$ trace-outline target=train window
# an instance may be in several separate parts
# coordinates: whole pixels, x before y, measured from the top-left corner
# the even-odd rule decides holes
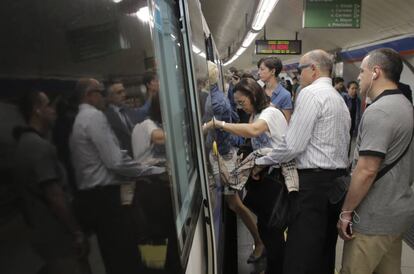
[[[214,42],[212,38],[206,39],[209,35],[203,24],[203,16],[200,10],[198,1],[188,1],[190,33],[190,42],[200,48],[202,54],[193,50],[192,56],[195,76],[197,80],[197,86],[199,105],[202,116],[202,124],[211,120],[213,116],[213,110],[212,103],[217,97],[213,100],[211,91],[214,86],[218,86],[220,90],[223,90],[220,67],[214,64],[215,60],[211,56],[214,50]],[[207,181],[209,193],[209,200],[212,211],[212,229],[214,233],[215,242],[214,246],[216,257],[215,259],[218,263],[223,250],[223,217],[222,213],[223,205],[223,187],[220,181],[216,156],[212,152],[216,135],[214,131],[205,132],[204,147],[204,151],[207,174]],[[212,61],[207,61],[208,58]],[[215,72],[211,74],[214,69]]]
[[[154,24],[154,35],[158,62],[161,78],[161,96],[165,120],[169,128],[168,133],[170,142],[167,146],[167,152],[170,156],[172,161],[178,164],[171,168],[172,177],[175,182],[174,187],[176,214],[177,212],[176,224],[181,247],[183,248],[189,235],[188,220],[198,218],[191,213],[194,200],[194,196],[201,193],[195,191],[199,186],[199,173],[196,167],[198,166],[195,141],[194,124],[196,117],[192,109],[191,99],[189,87],[186,83],[189,82],[183,57],[184,50],[182,37],[178,18],[179,14],[178,5],[173,1],[155,1],[153,8],[155,21]],[[197,47],[193,45],[193,50]],[[169,68],[176,68],[172,70]]]
[[[183,44],[178,17],[177,1],[159,0],[150,1],[136,0],[74,0],[69,2],[49,1],[1,1],[0,29],[3,36],[0,69],[1,96],[1,120],[17,117],[13,125],[18,126],[26,118],[26,125],[19,127],[16,141],[12,141],[12,125],[0,133],[10,136],[1,148],[6,147],[15,160],[1,166],[9,175],[10,183],[3,188],[16,195],[0,196],[1,232],[5,223],[9,225],[8,233],[0,236],[8,239],[7,244],[0,244],[0,265],[7,267],[1,273],[37,273],[54,265],[54,261],[68,255],[72,260],[55,271],[61,273],[79,273],[68,269],[91,268],[93,273],[130,273],[164,270],[168,273],[179,273],[182,266],[179,251],[188,241],[191,230],[188,225],[194,199],[198,198],[198,209],[201,204],[201,194],[197,187],[199,178],[197,151],[194,132],[194,116],[183,59]],[[91,236],[92,259],[86,254],[86,236]],[[54,202],[68,205],[63,213],[55,211]],[[1,155],[1,163],[10,160]]]

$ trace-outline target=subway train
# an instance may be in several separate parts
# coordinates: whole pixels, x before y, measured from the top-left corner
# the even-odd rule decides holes
[[[215,143],[204,134],[201,126],[211,118],[206,115],[212,107],[208,102],[209,61],[218,68],[217,83],[219,89],[226,92],[228,88],[228,69],[232,66],[256,76],[258,60],[266,56],[278,56],[283,62],[282,75],[286,80],[301,76],[298,70],[299,58],[308,51],[319,48],[328,51],[334,58],[333,76],[341,77],[347,82],[357,79],[362,58],[371,50],[384,47],[392,48],[402,55],[404,66],[400,81],[414,88],[414,2],[401,0],[391,1],[358,0],[354,1],[281,0],[277,1],[159,0],[18,1],[3,0],[0,5],[2,38],[0,70],[0,169],[4,175],[0,183],[0,274],[44,273],[46,260],[32,247],[33,229],[27,221],[27,215],[37,218],[41,213],[25,208],[15,184],[15,154],[17,143],[12,134],[15,126],[23,126],[25,122],[18,109],[22,96],[29,91],[45,92],[56,110],[57,120],[46,137],[56,148],[56,158],[66,169],[63,173],[68,199],[76,204],[79,180],[71,150],[72,127],[80,103],[77,92],[79,79],[95,79],[99,84],[99,89],[105,97],[112,92],[109,87],[115,83],[124,86],[125,98],[131,109],[145,109],[149,115],[151,103],[156,102],[162,118],[157,125],[163,132],[161,174],[150,174],[145,170],[131,180],[135,181],[134,199],[120,225],[129,227],[109,236],[132,250],[137,268],[124,273],[185,273],[191,274],[212,273],[263,273],[263,263],[246,265],[246,260],[252,249],[252,242],[239,220],[226,204],[224,197],[224,187],[219,177],[213,174],[210,157],[214,157]],[[90,251],[82,273],[122,273],[110,268],[106,262],[101,240],[95,231],[87,231]],[[403,253],[403,273],[414,273],[414,228],[405,237]],[[159,84],[157,95],[159,102],[150,96],[146,79],[150,71]],[[47,229],[37,237],[44,250],[51,237]],[[131,111],[129,118],[137,125],[146,119]],[[76,205],[76,212],[88,211],[87,207]],[[142,130],[136,126],[130,133]],[[328,8],[327,18],[321,13]],[[120,147],[124,154],[128,154],[125,148]],[[321,6],[326,2],[332,6]]]
[[[22,94],[30,90],[38,90],[44,92],[56,106],[57,118],[54,131],[50,133],[50,138],[54,140],[60,160],[68,165],[69,129],[65,126],[73,113],[71,102],[78,80],[82,78],[95,79],[102,84],[115,80],[125,87],[128,99],[143,102],[147,100],[143,79],[146,72],[153,71],[159,83],[159,109],[162,113],[162,123],[166,138],[163,150],[168,159],[165,177],[156,179],[157,183],[152,182],[145,176],[140,176],[136,191],[141,213],[132,214],[131,219],[138,219],[141,240],[131,241],[140,257],[134,258],[145,262],[144,270],[135,268],[136,273],[213,273],[217,271],[219,256],[217,250],[223,249],[222,234],[224,219],[220,202],[220,189],[214,185],[207,169],[201,125],[203,107],[198,103],[201,89],[197,84],[203,83],[208,79],[207,60],[214,62],[220,67],[221,62],[198,1],[153,1],[131,0],[120,1],[91,1],[57,2],[3,1],[1,10],[3,21],[2,32],[7,39],[2,40],[2,70],[1,74],[2,90],[2,171],[6,172],[9,180],[2,180],[1,273],[39,273],[44,263],[43,257],[32,251],[27,241],[31,236],[25,223],[18,194],[15,194],[11,173],[15,144],[11,135],[13,127],[24,123],[16,108]],[[98,246],[99,239],[91,244],[91,255],[96,251],[96,256],[90,260],[91,273],[105,273],[106,266],[102,261]],[[73,183],[75,175],[68,173],[68,188],[77,188]],[[214,195],[218,205],[214,215],[210,195]],[[110,236],[116,239],[122,237],[121,232]],[[223,80],[221,74],[219,82],[223,91]],[[111,269],[111,273],[127,273],[120,271]],[[39,212],[34,212],[34,218],[39,218]],[[146,191],[138,191],[142,186]]]

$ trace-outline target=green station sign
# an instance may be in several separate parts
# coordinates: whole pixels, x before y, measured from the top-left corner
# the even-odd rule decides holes
[[[361,18],[361,0],[304,0],[304,9],[303,28],[360,28]]]

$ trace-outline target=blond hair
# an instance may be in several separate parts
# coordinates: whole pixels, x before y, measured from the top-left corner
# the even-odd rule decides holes
[[[212,85],[216,84],[218,82],[218,78],[219,74],[217,65],[214,63],[210,61],[208,61],[208,68],[209,80],[209,84]]]

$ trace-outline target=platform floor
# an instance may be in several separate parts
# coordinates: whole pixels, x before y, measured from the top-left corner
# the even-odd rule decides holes
[[[238,228],[237,226],[238,234],[238,266],[239,274],[255,274],[264,273],[265,261],[260,262],[256,265],[246,263],[248,257],[252,251],[253,240],[250,234],[247,229],[242,222],[240,218],[238,218]],[[402,274],[414,274],[414,250],[407,245],[403,242],[402,261],[402,266],[401,268]],[[338,240],[336,251],[337,256],[336,261],[336,267],[338,274],[341,266],[343,240],[339,239]]]

